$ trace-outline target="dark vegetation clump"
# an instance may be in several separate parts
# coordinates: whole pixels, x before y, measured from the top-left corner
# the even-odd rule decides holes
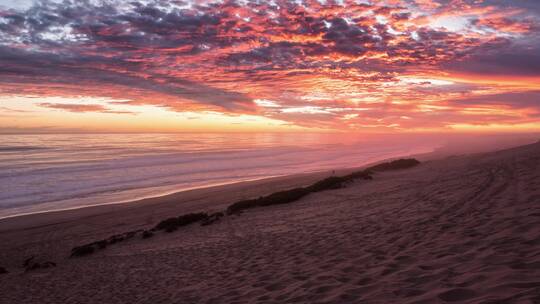
[[[145,230],[144,232],[143,230],[142,237],[144,239],[146,239],[154,236],[154,233],[153,232],[149,230]]]
[[[290,203],[297,200],[301,198],[309,193],[308,189],[299,187],[292,189],[273,193],[267,196],[263,196],[256,199],[245,200],[234,203],[227,208],[227,214],[236,214],[244,210],[260,206],[267,206],[281,204],[285,204]]]
[[[3,267],[0,267],[0,274],[4,274],[8,273],[7,269]]]
[[[408,159],[400,159],[375,165],[368,168],[368,170],[375,171],[381,171],[394,170],[405,169],[413,167],[418,165],[421,163],[417,160],[412,158]]]
[[[92,243],[84,245],[83,245],[72,248],[70,257],[78,257],[88,255],[94,253],[95,250],[94,245],[96,243]]]
[[[239,213],[243,210],[256,207],[258,199],[251,199],[247,200],[244,200],[236,202],[228,206],[226,213],[230,215]]]
[[[122,235],[114,235],[108,238],[109,239],[102,241],[98,241],[107,245],[111,245],[116,243],[121,242],[125,239],[124,238]]]
[[[191,213],[181,216],[167,219],[157,224],[156,227],[150,230],[137,230],[111,236],[108,238],[72,248],[70,257],[79,257],[89,255],[100,249],[104,249],[108,246],[131,239],[140,233],[144,239],[152,237],[154,235],[154,231],[159,230],[164,230],[168,232],[171,232],[182,226],[188,225],[192,223],[200,221],[208,217],[207,213]]]
[[[142,230],[134,230],[136,231],[131,231],[120,234],[114,235],[105,240],[95,242],[93,243],[97,245],[101,248],[99,249],[104,248],[108,245],[110,245],[127,240],[131,239],[132,238],[136,235],[142,232]]]
[[[350,181],[356,179],[360,179],[371,180],[373,179],[372,174],[372,173],[368,168],[367,170],[357,171],[349,174],[343,177],[345,179],[348,181]]]
[[[45,262],[40,263],[42,269],[43,268],[56,267],[56,263],[55,262],[47,261]]]
[[[99,249],[105,249],[109,243],[108,240],[100,240],[102,241],[98,241],[94,243],[97,247]]]
[[[24,266],[25,268],[29,266],[33,261],[35,258],[35,256],[32,256],[24,260],[23,264],[23,268]]]
[[[201,221],[201,226],[205,226],[210,225],[214,223],[219,220],[220,220],[220,218],[224,216],[223,212],[216,212],[211,214],[206,218]]]
[[[94,253],[98,249],[105,249],[107,246],[130,239],[139,234],[143,230],[136,230],[120,234],[114,235],[106,239],[97,241],[87,244],[75,247],[71,251],[71,257],[78,257],[88,255]]]
[[[288,190],[276,192],[266,196],[260,197],[256,199],[245,200],[234,203],[227,208],[227,214],[236,214],[241,211],[255,207],[266,206],[290,203],[296,201],[310,193],[342,188],[344,184],[358,178],[371,179],[370,171],[358,171],[342,177],[334,176],[318,181],[307,187],[300,187]]]
[[[264,197],[258,198],[258,206],[267,206],[281,204],[285,204],[290,203],[299,199],[303,197],[309,193],[309,190],[305,188],[300,187],[288,190],[276,192]]]
[[[25,272],[32,271],[32,270],[48,268],[55,267],[56,263],[49,261],[38,262],[35,260],[35,256],[31,256],[31,257],[26,259],[23,263],[23,267],[25,268]]]
[[[35,262],[29,265],[29,266],[25,268],[25,272],[33,271],[34,270],[39,269],[43,269],[47,268],[56,267],[56,263],[49,261],[39,263]]]
[[[167,232],[171,232],[176,230],[180,227],[188,225],[208,218],[208,214],[204,212],[198,213],[191,213],[183,215],[177,217],[169,218],[158,223],[154,228],[156,230],[164,230]]]
[[[143,231],[141,230],[135,230],[137,231],[132,231],[125,233],[123,237],[127,240],[127,239],[131,239],[132,238],[137,234]]]
[[[320,191],[336,189],[342,188],[343,184],[347,181],[346,178],[337,176],[332,176],[319,181],[306,188],[310,192],[320,192]]]

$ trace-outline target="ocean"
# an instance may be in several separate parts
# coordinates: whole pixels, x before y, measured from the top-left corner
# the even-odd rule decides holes
[[[191,189],[278,176],[341,168],[356,167],[383,159],[429,152],[443,144],[436,140],[419,137],[413,140],[404,136],[369,136],[342,134],[288,133],[230,133],[226,134],[177,133],[173,134],[68,134],[0,135],[0,218],[32,213],[77,208],[94,205],[126,202]]]

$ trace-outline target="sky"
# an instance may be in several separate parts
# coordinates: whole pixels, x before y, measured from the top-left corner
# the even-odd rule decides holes
[[[22,1],[0,0],[0,133],[82,131],[136,132],[141,131],[292,131],[399,132],[540,132],[540,1],[522,0],[388,0],[384,1],[326,0],[267,1],[107,0],[33,0]]]

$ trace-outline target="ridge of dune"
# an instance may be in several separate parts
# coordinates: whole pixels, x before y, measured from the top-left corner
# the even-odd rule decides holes
[[[134,213],[122,218],[120,212],[99,214],[48,225],[0,232],[0,265],[11,272],[0,275],[0,303],[308,303],[540,303],[540,143],[489,153],[451,157],[426,162],[412,169],[380,173],[370,183],[355,182],[345,188],[310,194],[293,204],[251,209],[238,216],[229,216],[211,226],[192,225],[173,234],[159,235],[143,242],[129,241],[84,258],[68,259],[67,254],[71,246],[124,230],[141,228],[173,209],[154,210],[158,204],[123,211]],[[242,196],[252,192],[239,193],[245,188],[223,188],[222,192],[209,192],[185,205],[176,204],[173,210],[191,211],[224,198],[224,194]],[[57,262],[57,267],[23,273],[22,260],[32,255]],[[259,182],[260,192],[276,186]]]

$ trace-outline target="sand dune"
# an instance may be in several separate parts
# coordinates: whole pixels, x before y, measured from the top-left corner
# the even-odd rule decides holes
[[[192,225],[172,233],[160,233],[149,239],[132,239],[86,257],[68,258],[70,248],[120,232],[150,227],[168,215],[212,209],[222,209],[227,203],[313,182],[325,173],[200,190],[145,203],[8,219],[0,221],[0,265],[10,272],[0,275],[0,303],[489,303],[540,303],[540,143],[530,145],[492,153],[453,157],[426,162],[412,169],[374,174],[373,181],[359,180],[345,188],[311,194],[292,204],[251,209],[238,216],[229,216],[210,226]],[[24,273],[23,260],[33,255],[41,261],[54,261],[58,266]]]

